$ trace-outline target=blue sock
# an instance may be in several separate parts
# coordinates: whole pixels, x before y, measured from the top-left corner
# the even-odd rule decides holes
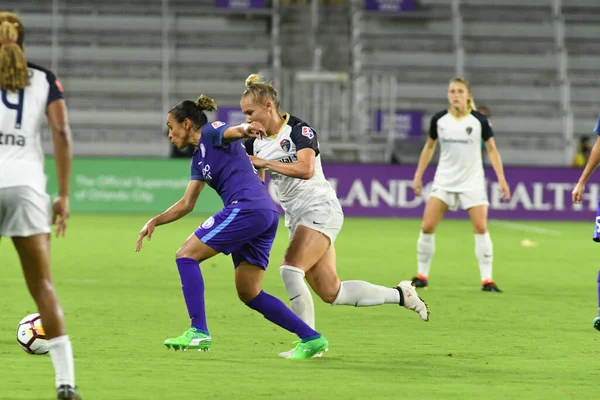
[[[203,333],[208,335],[205,310],[204,287],[203,279],[198,261],[190,258],[178,258],[176,261],[181,280],[183,293],[191,322],[191,326],[195,328]]]
[[[245,304],[262,314],[267,319],[273,323],[297,335],[301,339],[312,339],[320,337],[320,334],[312,329],[290,310],[285,304],[275,297],[262,291],[254,298]]]

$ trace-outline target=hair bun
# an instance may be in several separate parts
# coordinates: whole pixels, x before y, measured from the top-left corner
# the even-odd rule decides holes
[[[203,94],[201,94],[194,103],[201,111],[213,111],[217,109],[217,105],[215,101],[211,98]]]
[[[259,83],[261,78],[259,75],[255,74],[251,74],[246,78],[245,85],[247,87],[252,87],[254,83]]]

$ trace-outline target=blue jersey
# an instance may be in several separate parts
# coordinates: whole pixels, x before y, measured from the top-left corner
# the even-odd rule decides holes
[[[594,129],[594,133],[597,133],[595,134],[600,135],[600,117],[599,117],[598,121]]]
[[[266,209],[278,211],[264,184],[260,179],[249,158],[242,141],[235,141],[224,144],[223,135],[228,126],[225,122],[215,121],[202,126],[201,136],[198,148],[194,152],[191,163],[191,180],[203,180],[218,193],[225,205],[236,204],[242,208]]]

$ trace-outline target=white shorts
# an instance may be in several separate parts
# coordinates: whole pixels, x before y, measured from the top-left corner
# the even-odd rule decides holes
[[[296,211],[295,215],[285,213],[285,224],[289,231],[289,237],[291,238],[297,226],[301,225],[322,233],[328,237],[333,245],[342,227],[344,219],[344,215],[338,199],[334,199],[324,203],[316,204],[311,204],[310,207],[301,212]]]
[[[458,192],[451,192],[434,187],[433,186],[429,195],[439,199],[446,204],[451,211],[456,211],[460,204],[460,206],[464,211],[476,206],[489,206],[489,203],[486,191],[482,189],[481,190],[477,190]]]
[[[0,236],[9,237],[27,237],[39,234],[51,232],[50,219],[50,197],[46,194],[41,194],[29,187],[25,186],[15,186],[17,187],[0,188]]]

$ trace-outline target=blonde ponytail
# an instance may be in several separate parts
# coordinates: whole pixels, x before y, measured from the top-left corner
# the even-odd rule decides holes
[[[467,106],[471,109],[469,110],[476,111],[477,109],[474,99],[471,96],[471,98],[467,100]]]
[[[24,30],[20,21],[16,14],[8,13],[0,13],[0,88],[12,91],[17,91],[25,87],[29,86],[30,83],[27,62],[20,44],[22,40]]]
[[[254,84],[260,82],[261,76],[256,74],[252,74],[248,76],[245,81],[245,85],[247,88],[251,88]]]
[[[197,99],[195,102],[196,106],[202,111],[212,111],[217,110],[218,107],[216,101],[211,98],[203,94],[201,94]]]

